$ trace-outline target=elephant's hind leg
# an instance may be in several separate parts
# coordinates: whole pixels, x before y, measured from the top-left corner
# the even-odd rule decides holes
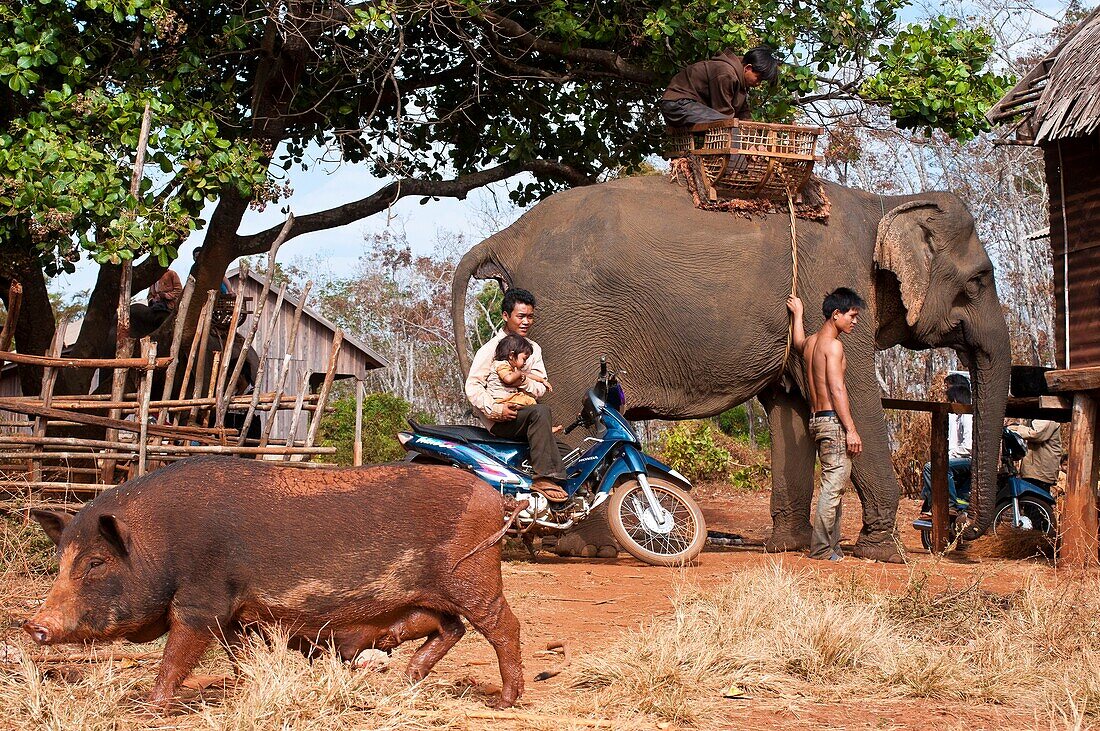
[[[797,389],[788,392],[779,386],[773,386],[758,396],[766,409],[771,433],[772,480],[771,509],[773,524],[772,534],[764,545],[767,551],[799,551],[809,548],[811,535],[810,514],[813,492],[816,449],[808,430],[809,417],[809,404]]]

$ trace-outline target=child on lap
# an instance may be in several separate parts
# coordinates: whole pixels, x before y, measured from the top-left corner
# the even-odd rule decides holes
[[[533,352],[533,347],[527,339],[519,335],[509,334],[498,343],[486,382],[487,388],[496,403],[512,403],[521,407],[534,405],[537,400],[521,388],[528,381],[536,381],[545,385],[548,391],[552,390],[550,383],[545,379],[525,371],[526,362]]]

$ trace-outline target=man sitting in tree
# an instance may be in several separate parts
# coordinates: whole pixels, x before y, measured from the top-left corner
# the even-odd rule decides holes
[[[687,67],[674,76],[659,103],[659,107],[668,125],[674,127],[687,127],[697,124],[734,119],[751,119],[748,106],[748,91],[763,82],[774,83],[778,75],[778,63],[769,47],[757,46],[739,58],[730,49],[709,60],[698,62]]]

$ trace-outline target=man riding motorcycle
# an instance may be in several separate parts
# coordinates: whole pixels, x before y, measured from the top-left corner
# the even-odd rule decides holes
[[[559,502],[569,497],[559,484],[566,479],[566,472],[554,434],[550,408],[538,403],[522,407],[515,403],[496,403],[488,387],[488,380],[498,343],[507,335],[521,335],[531,343],[534,351],[526,361],[525,370],[540,380],[529,378],[519,387],[537,400],[547,392],[543,382],[547,376],[540,346],[528,337],[528,332],[534,320],[536,300],[528,290],[512,288],[505,293],[502,304],[504,327],[477,351],[465,384],[465,393],[470,403],[491,433],[502,438],[527,440],[530,448],[530,461],[536,474],[531,488],[551,502]]]

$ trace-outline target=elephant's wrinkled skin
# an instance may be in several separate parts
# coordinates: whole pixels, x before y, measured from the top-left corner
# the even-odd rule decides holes
[[[541,343],[554,387],[551,403],[559,421],[571,419],[602,355],[628,372],[623,378],[629,419],[711,417],[758,394],[767,409],[773,435],[772,550],[794,550],[808,546],[815,448],[808,434],[803,366],[795,354],[784,364],[788,325],[785,301],[791,282],[790,221],[783,213],[749,219],[695,209],[687,192],[658,176],[626,179],[560,193],[537,205],[514,224],[475,247],[461,261],[454,276],[453,313],[457,333],[465,332],[464,309],[469,278],[498,278],[504,285],[530,289],[540,302],[533,336]],[[863,526],[854,553],[882,560],[898,560],[893,531],[900,490],[892,466],[873,352],[899,343],[912,348],[953,347],[971,370],[975,401],[973,535],[983,531],[992,517],[999,438],[1011,370],[1008,332],[996,293],[990,259],[975,234],[973,218],[956,196],[943,192],[886,197],[826,183],[832,211],[827,223],[798,219],[799,295],[806,303],[806,332],[813,332],[824,322],[819,306],[825,294],[839,286],[852,287],[868,300],[868,311],[852,336],[846,336],[847,380],[853,416],[864,445],[851,476],[863,506]],[[469,357],[460,346],[464,367]]]

